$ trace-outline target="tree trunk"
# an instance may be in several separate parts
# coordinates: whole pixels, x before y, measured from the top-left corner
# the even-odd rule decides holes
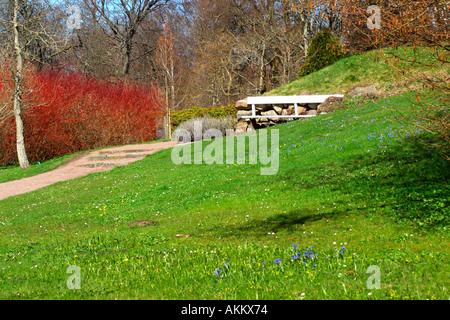
[[[261,61],[259,73],[259,79],[258,90],[257,90],[259,95],[261,95],[265,93],[265,78],[266,74],[265,70],[266,66],[265,62],[265,58],[266,48],[264,43],[264,47],[263,50],[261,54]]]
[[[128,75],[129,73],[131,62],[131,52],[132,48],[131,39],[126,39],[122,45],[121,45],[122,65],[121,76],[124,77]]]
[[[16,57],[16,69],[14,77],[15,77],[15,89],[13,94],[14,106],[14,110],[16,125],[16,138],[17,154],[20,166],[22,169],[26,169],[31,168],[27,156],[25,147],[24,136],[24,125],[22,117],[21,97],[22,93],[23,71],[23,64],[22,51],[20,45],[18,20],[19,0],[15,0],[14,3],[13,24],[14,40],[14,45]]]

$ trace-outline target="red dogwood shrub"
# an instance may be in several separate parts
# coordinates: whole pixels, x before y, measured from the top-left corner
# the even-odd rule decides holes
[[[109,146],[142,143],[155,140],[156,136],[156,120],[164,115],[164,107],[158,91],[156,87],[146,87],[124,82],[113,83],[76,73],[47,71],[43,72],[27,72],[25,78],[23,99],[25,106],[23,114],[25,126],[24,133],[28,157],[31,162],[44,161],[59,156],[86,150]],[[0,125],[0,166],[16,163],[17,159],[15,144],[15,129],[14,119],[12,115]],[[0,79],[0,102],[7,101],[11,84]]]

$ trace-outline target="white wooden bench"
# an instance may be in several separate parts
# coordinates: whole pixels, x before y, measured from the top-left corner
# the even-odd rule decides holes
[[[335,97],[340,98],[344,98],[344,95],[339,95],[310,95],[288,96],[270,96],[248,97],[247,100],[247,105],[252,105],[252,116],[239,116],[243,119],[274,118],[301,118],[316,117],[313,115],[299,115],[299,105],[306,104],[321,104],[325,102],[328,98]],[[256,105],[294,105],[296,114],[292,115],[260,116],[256,115]]]

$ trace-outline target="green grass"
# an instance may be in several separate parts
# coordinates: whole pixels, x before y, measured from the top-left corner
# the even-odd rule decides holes
[[[260,165],[174,165],[171,160],[171,150],[164,150],[126,167],[58,184],[27,194],[0,202],[0,299],[353,299],[448,299],[449,273],[449,164],[416,144],[413,139],[405,137],[405,131],[414,134],[414,128],[400,127],[391,108],[406,110],[414,104],[415,94],[402,94],[388,99],[356,105],[332,114],[276,126],[280,135],[280,170],[276,176],[260,176]],[[67,289],[67,268],[72,265],[81,267],[81,290]],[[365,272],[373,265],[381,268],[381,289],[367,289],[367,281],[371,275]],[[129,228],[129,222],[149,219],[157,221],[157,226]],[[191,237],[176,237],[183,234]]]
[[[448,64],[444,65],[440,63],[436,63],[439,54],[430,49],[424,48],[420,48],[414,51],[412,47],[402,48],[395,49],[387,49],[370,51],[362,55],[356,55],[344,58],[334,64],[314,73],[296,80],[266,93],[266,95],[297,95],[306,90],[311,93],[332,94],[347,93],[352,87],[374,84],[382,91],[392,92],[393,90],[397,90],[406,84],[421,88],[420,77],[425,75],[448,74],[450,71]]]

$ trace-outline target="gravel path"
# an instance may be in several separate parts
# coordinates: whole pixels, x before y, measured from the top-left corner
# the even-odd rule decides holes
[[[116,167],[125,166],[129,164],[143,159],[148,155],[152,154],[161,150],[171,148],[176,146],[178,142],[169,141],[143,145],[132,145],[101,150],[95,151],[80,155],[54,170],[31,177],[0,184],[0,200],[37,190],[55,183],[69,180],[89,175],[89,174],[103,172],[111,170]]]

